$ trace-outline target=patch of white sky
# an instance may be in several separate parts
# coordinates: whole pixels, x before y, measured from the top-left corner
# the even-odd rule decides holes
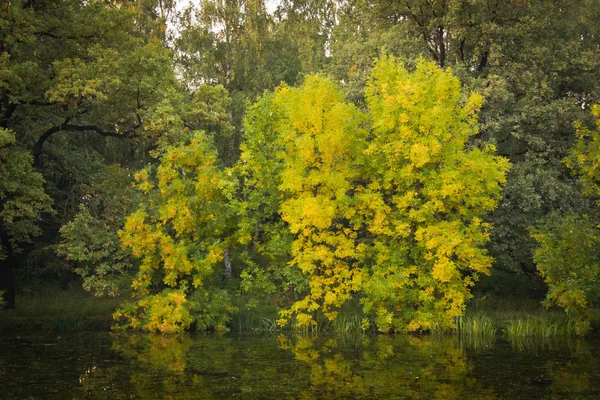
[[[199,0],[193,1],[195,0],[178,0],[176,6],[178,10],[182,10],[186,8],[190,5],[198,6],[201,2]],[[280,0],[266,0],[265,3],[268,12],[271,14],[275,11],[277,7],[280,3]]]
[[[176,0],[175,5],[176,10],[176,14],[180,14],[185,10],[192,6],[197,9],[201,6],[201,0]],[[172,37],[178,37],[180,28],[178,19],[177,15],[173,15],[170,19],[168,17],[167,28]],[[282,0],[264,0],[267,13],[273,15],[277,8],[280,4]],[[217,25],[212,28],[215,32],[221,31],[221,27]]]
[[[201,6],[201,0],[175,0],[175,13],[166,16],[167,18],[167,39],[172,48],[175,48],[173,41],[180,37],[181,27],[179,17],[183,12],[191,6],[197,9]],[[281,0],[264,0],[267,13],[273,15],[277,8],[281,4]],[[213,26],[211,30],[216,33],[220,32],[223,27],[218,24]],[[188,82],[188,85],[194,86],[198,84],[206,83],[201,80],[201,82]],[[180,79],[183,77],[183,72],[179,70],[176,72]]]

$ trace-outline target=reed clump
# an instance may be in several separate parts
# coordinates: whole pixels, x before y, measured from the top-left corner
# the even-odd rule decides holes
[[[339,334],[360,333],[364,332],[370,328],[370,324],[359,314],[344,314],[346,315],[341,315],[330,323],[330,329],[334,332]]]
[[[562,320],[554,320],[543,318],[515,318],[507,321],[503,330],[506,335],[510,338],[523,338],[534,337],[542,339],[546,339],[558,337],[571,337],[581,335],[578,331],[576,322],[570,319]]]
[[[473,315],[469,315],[457,318],[457,323],[456,330],[458,335],[464,338],[480,338],[484,337],[489,338],[494,338],[497,330],[492,319],[483,313],[478,313]]]

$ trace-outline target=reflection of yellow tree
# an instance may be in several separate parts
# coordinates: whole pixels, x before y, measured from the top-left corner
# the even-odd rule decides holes
[[[186,361],[192,342],[188,336],[166,336],[139,334],[124,334],[120,335],[112,335],[112,349],[125,358],[128,368],[120,364],[104,366],[94,366],[87,369],[82,373],[79,380],[81,386],[86,393],[86,398],[107,398],[107,393],[113,398],[131,398],[150,399],[161,398],[170,399],[170,395],[181,394],[181,389],[197,388],[193,381],[182,385],[183,380],[190,380],[184,374],[186,367]]]
[[[300,337],[293,340],[280,336],[280,347],[291,350],[296,358],[311,366],[310,386],[302,393],[301,398],[356,397],[365,396],[377,398],[442,399],[455,399],[470,398],[490,400],[497,398],[491,390],[482,388],[480,383],[470,375],[470,367],[465,352],[456,346],[455,338],[440,338],[404,336],[378,336],[372,345],[370,340],[352,342],[360,347],[362,357],[356,365],[346,360],[336,340],[320,341],[316,338]]]
[[[180,388],[185,377],[183,373],[186,367],[186,357],[190,349],[191,341],[188,336],[180,335],[171,335],[167,336],[159,335],[128,335],[121,337],[117,336],[113,343],[113,349],[124,355],[137,365],[130,378],[137,395],[143,399],[151,399],[157,396],[157,384],[160,385],[160,389],[165,399],[171,398],[170,394],[181,393]],[[160,380],[157,382],[156,376],[160,376]]]
[[[166,370],[176,372],[183,372],[186,365],[185,359],[191,345],[191,340],[188,336],[182,335],[124,335],[123,337],[117,336],[113,343],[113,349],[120,353],[137,362],[156,370]]]
[[[291,350],[296,358],[310,365],[310,386],[301,394],[300,399],[322,398],[351,398],[366,394],[366,387],[361,377],[353,373],[350,362],[346,360],[339,351],[337,342],[331,339],[320,345],[317,338],[305,336],[297,337],[294,342],[282,335],[279,339],[281,348]]]
[[[467,397],[481,399],[495,399],[496,397],[491,390],[483,388],[476,379],[470,376],[470,366],[465,352],[457,346],[455,338],[449,337],[382,337],[377,340],[376,356],[370,358],[372,363],[364,363],[365,368],[372,364],[374,370],[373,379],[379,382],[377,397],[402,397],[414,399],[426,398],[431,399],[459,399]],[[386,385],[381,380],[381,370],[387,370],[390,384]],[[367,350],[364,358],[369,357]]]

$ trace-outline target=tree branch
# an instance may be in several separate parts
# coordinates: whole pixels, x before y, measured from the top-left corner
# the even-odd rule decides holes
[[[477,72],[481,72],[487,65],[489,55],[489,51],[484,51],[484,52],[481,57],[480,60],[479,64],[477,68]]]
[[[34,165],[39,165],[39,159],[45,142],[54,134],[60,132],[94,132],[105,137],[113,137],[123,139],[130,139],[138,136],[135,133],[141,125],[141,120],[138,114],[138,119],[139,123],[135,124],[132,128],[122,133],[104,130],[97,126],[93,125],[75,125],[69,123],[72,117],[66,118],[64,122],[45,131],[40,137],[34,146],[33,151],[34,161]]]
[[[6,108],[6,111],[1,115],[0,116],[0,127],[5,128],[9,127],[8,126],[9,121],[12,115],[16,109],[17,108],[17,104],[13,103],[9,103]]]

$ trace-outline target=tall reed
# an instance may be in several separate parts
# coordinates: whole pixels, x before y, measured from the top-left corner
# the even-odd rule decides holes
[[[504,333],[510,338],[518,338],[535,337],[543,339],[558,337],[568,337],[577,336],[576,323],[572,320],[555,320],[555,321],[543,318],[530,318],[526,319],[518,318],[509,320],[504,327]]]
[[[480,337],[494,338],[496,334],[496,329],[492,319],[484,314],[480,313],[457,318],[456,327],[457,334],[462,337],[471,338],[482,338]]]

